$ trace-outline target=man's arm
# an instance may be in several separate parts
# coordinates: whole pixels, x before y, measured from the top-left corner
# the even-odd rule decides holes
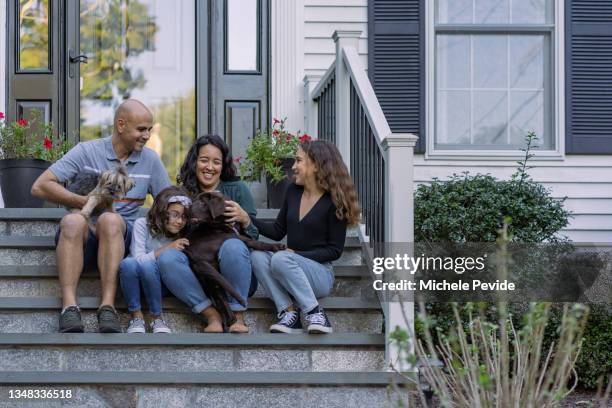
[[[40,175],[31,188],[31,194],[36,197],[44,200],[56,203],[72,208],[81,209],[87,201],[87,197],[76,194],[69,191],[61,185],[53,172],[47,169],[43,174]]]

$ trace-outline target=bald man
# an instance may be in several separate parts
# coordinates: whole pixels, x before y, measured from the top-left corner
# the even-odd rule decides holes
[[[59,332],[84,332],[80,310],[77,303],[77,286],[83,270],[97,267],[101,278],[101,303],[97,313],[99,331],[103,333],[121,333],[121,328],[114,304],[117,285],[117,275],[120,262],[127,254],[131,237],[131,224],[137,217],[148,192],[155,196],[163,189],[171,185],[166,171],[158,155],[152,150],[145,147],[153,125],[153,114],[141,101],[130,99],[122,103],[115,112],[112,136],[78,144],[40,176],[33,185],[31,192],[34,196],[72,208],[83,208],[88,197],[75,194],[64,188],[62,183],[72,180],[77,174],[84,172],[101,172],[114,168],[123,162],[136,185],[128,193],[126,199],[113,204],[116,213],[104,213],[95,220],[94,230],[89,228],[87,220],[78,213],[67,214],[62,219],[56,237],[57,266],[62,293],[63,307],[59,321]]]

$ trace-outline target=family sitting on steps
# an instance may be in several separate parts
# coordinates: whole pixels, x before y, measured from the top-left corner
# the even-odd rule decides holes
[[[127,333],[146,333],[146,326],[140,300],[141,287],[149,308],[151,332],[156,333],[172,333],[162,314],[162,297],[173,295],[206,320],[205,333],[249,333],[245,318],[249,298],[255,293],[259,281],[276,306],[279,321],[269,328],[273,333],[297,333],[303,331],[300,313],[304,315],[308,333],[332,333],[332,325],[317,299],[330,295],[334,280],[332,262],[340,257],[343,250],[347,226],[356,226],[360,213],[355,187],[335,145],[322,141],[303,141],[298,149],[293,168],[296,180],[289,188],[277,218],[272,224],[258,220],[252,196],[246,184],[239,180],[228,146],[219,136],[209,135],[198,138],[188,152],[177,178],[179,186],[172,186],[159,155],[145,146],[153,126],[153,114],[142,102],[131,99],[122,103],[115,112],[112,136],[78,144],[37,179],[32,188],[32,195],[76,210],[63,217],[56,235],[57,266],[62,293],[63,305],[59,321],[59,332],[71,333],[84,331],[77,299],[77,286],[83,270],[98,267],[101,283],[101,303],[97,312],[99,332],[104,333],[122,333],[122,328],[114,305],[118,280],[131,317]],[[233,228],[236,236],[222,241],[214,263],[218,273],[202,273],[210,270],[210,266],[202,267],[189,251],[190,238],[195,228],[206,228],[191,214],[202,198],[213,192],[222,193],[225,199],[223,228]],[[89,217],[82,211],[91,196],[76,194],[62,185],[85,173],[101,174],[122,165],[134,182],[123,198],[113,202],[113,210]],[[286,245],[248,244],[261,234],[277,241],[287,237]],[[156,198],[146,217],[137,218],[148,192]],[[249,250],[250,248],[268,248],[276,251]]]

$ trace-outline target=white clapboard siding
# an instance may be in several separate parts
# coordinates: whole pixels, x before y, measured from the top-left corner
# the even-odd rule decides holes
[[[367,69],[367,23],[368,11],[367,0],[304,0],[304,73],[310,75],[323,75],[335,58],[335,45],[331,37],[335,30],[358,30],[362,32],[359,48],[359,52],[363,66]]]
[[[555,198],[566,198],[564,206],[574,214],[567,228],[561,232],[576,242],[612,242],[612,158],[603,156],[566,156],[564,160],[531,160],[529,165],[533,167],[528,172],[534,180],[543,184]],[[487,160],[473,161],[425,159],[423,155],[415,155],[415,183],[420,184],[429,184],[433,178],[444,180],[453,174],[460,174],[468,170],[471,174],[489,174],[500,179],[508,179],[518,166],[514,160],[500,161]]]

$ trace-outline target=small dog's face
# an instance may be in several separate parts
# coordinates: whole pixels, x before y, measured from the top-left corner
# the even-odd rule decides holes
[[[121,199],[125,197],[129,191],[135,186],[135,182],[130,178],[125,167],[119,166],[114,170],[110,170],[103,172],[98,183],[98,190],[106,191],[115,199]]]
[[[195,219],[197,223],[225,223],[225,218],[224,214],[225,210],[225,198],[220,192],[204,192],[198,194],[193,201],[191,212],[192,219]]]

